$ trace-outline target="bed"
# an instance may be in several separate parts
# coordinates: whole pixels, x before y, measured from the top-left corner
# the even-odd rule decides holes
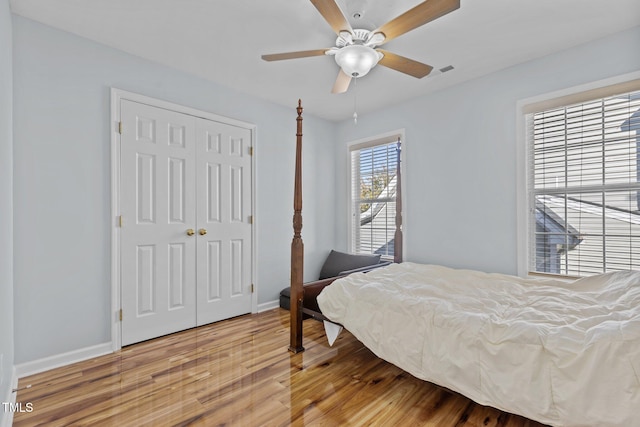
[[[317,298],[324,317],[342,325],[375,354],[417,377],[454,390],[481,404],[491,406],[549,424],[568,426],[640,426],[640,272],[627,271],[580,279],[572,283],[560,280],[524,279],[512,276],[405,262],[385,267],[367,274],[354,274],[338,280],[323,290]]]
[[[342,325],[374,353],[415,376],[460,393],[477,402],[556,426],[640,426],[640,368],[640,272],[628,271],[604,274],[571,282],[553,279],[525,279],[513,276],[396,261],[395,264],[366,273],[355,273],[327,284],[317,298],[320,311],[313,316]],[[302,110],[299,102],[294,207],[294,239],[292,243],[291,292],[291,352],[302,351],[302,313],[307,312],[302,303],[302,270],[303,260],[300,169]],[[397,212],[397,230],[401,232],[401,214]]]

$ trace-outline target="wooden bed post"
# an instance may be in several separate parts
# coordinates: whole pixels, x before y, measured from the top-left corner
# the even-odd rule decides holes
[[[293,224],[294,234],[291,247],[291,278],[290,301],[290,342],[289,351],[296,353],[304,351],[302,344],[303,302],[303,270],[304,248],[303,241],[301,237],[302,221],[302,114],[303,108],[299,99],[297,110],[296,155],[294,190],[294,209]]]
[[[401,141],[398,137],[397,148],[397,159],[396,182],[396,211],[395,222],[396,228],[394,238],[394,263],[401,263],[403,259],[403,253],[402,249],[403,245],[402,222],[402,208],[401,185]]]

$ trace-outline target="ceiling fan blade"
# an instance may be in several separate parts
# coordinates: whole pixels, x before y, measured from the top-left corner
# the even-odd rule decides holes
[[[311,0],[312,3],[332,28],[337,35],[342,31],[346,31],[353,34],[353,29],[342,11],[335,0]]]
[[[382,65],[395,70],[412,76],[418,78],[422,78],[429,74],[434,67],[390,52],[378,48],[377,51],[381,52],[384,56],[378,63]]]
[[[325,54],[329,49],[318,49],[316,50],[312,50],[292,52],[262,55],[261,58],[266,61],[273,61],[293,59],[300,58],[316,56],[321,56]]]
[[[385,36],[384,44],[389,41],[412,30],[453,11],[460,7],[460,0],[426,0],[399,16],[393,19],[371,33],[383,33]]]
[[[348,90],[352,77],[348,75],[341,69],[340,70],[333,87],[331,93],[337,94],[346,92]]]

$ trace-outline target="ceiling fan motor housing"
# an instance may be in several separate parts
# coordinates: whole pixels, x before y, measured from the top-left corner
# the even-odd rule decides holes
[[[371,31],[364,29],[354,29],[352,34],[346,38],[341,35],[340,34],[336,40],[336,46],[339,48],[349,45],[354,44],[363,44],[368,41],[371,35]]]

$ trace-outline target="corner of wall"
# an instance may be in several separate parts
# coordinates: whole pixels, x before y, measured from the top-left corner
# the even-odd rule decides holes
[[[17,381],[14,363],[13,297],[14,278],[13,273],[13,114],[13,57],[12,18],[9,0],[0,0],[0,77],[0,143],[0,237],[0,303],[0,400],[0,426],[11,426],[12,418],[12,412],[5,410],[5,403],[10,403],[16,398],[12,391]]]

